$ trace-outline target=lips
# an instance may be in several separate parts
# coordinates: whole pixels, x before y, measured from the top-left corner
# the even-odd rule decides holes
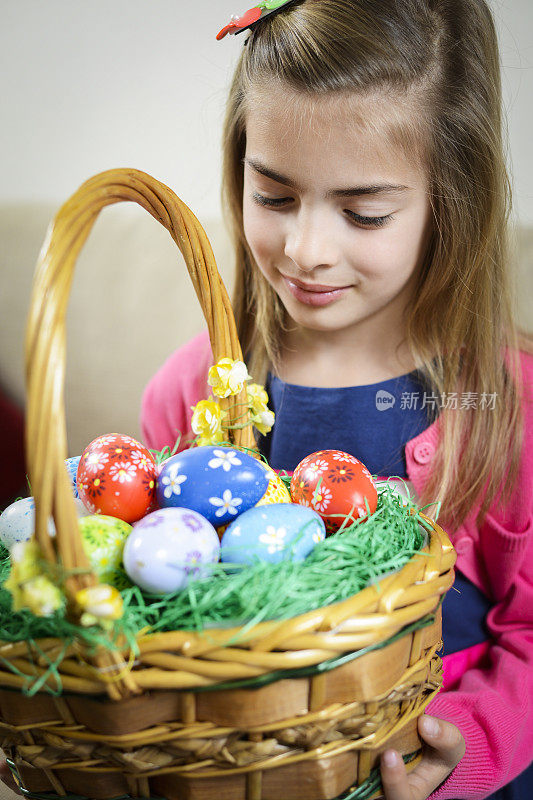
[[[335,286],[316,284],[308,284],[294,278],[287,276],[283,276],[286,281],[293,284],[303,290],[309,292],[323,293],[328,292],[338,291],[349,287],[346,286]]]
[[[337,301],[344,296],[350,291],[351,286],[329,286],[318,284],[307,284],[301,281],[283,276],[286,285],[290,293],[298,302],[310,307],[323,307]]]

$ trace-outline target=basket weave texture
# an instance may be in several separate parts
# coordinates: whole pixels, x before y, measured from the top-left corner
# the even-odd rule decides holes
[[[171,800],[281,800],[328,800],[366,782],[382,750],[391,745],[410,755],[420,748],[415,721],[441,685],[442,663],[437,653],[441,639],[440,600],[452,584],[455,553],[445,532],[431,519],[424,517],[431,530],[427,547],[398,571],[346,600],[285,620],[264,622],[251,627],[139,634],[135,655],[126,647],[89,654],[80,643],[71,644],[60,664],[62,695],[46,693],[56,685],[49,676],[34,697],[24,695],[25,675],[42,676],[65,644],[59,639],[0,644],[0,744],[14,760],[25,787],[32,792],[73,793],[94,798],[163,796]],[[206,235],[196,218],[171,190],[148,175],[132,169],[116,169],[91,178],[62,206],[49,230],[36,270],[26,340],[27,413],[26,444],[28,472],[35,500],[36,539],[49,563],[62,565],[69,575],[65,586],[70,616],[75,622],[79,613],[74,600],[77,590],[98,583],[83,550],[71,488],[63,462],[67,455],[64,403],[65,312],[76,259],[102,207],[121,201],[135,201],[165,226],[181,250],[207,322],[214,358],[242,358],[231,306]],[[232,429],[234,446],[255,447],[251,426]],[[243,396],[222,400],[230,422],[242,416]],[[46,528],[49,515],[54,518],[57,535],[51,539]]]

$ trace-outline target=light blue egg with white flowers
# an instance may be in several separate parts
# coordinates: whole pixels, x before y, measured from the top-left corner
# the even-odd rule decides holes
[[[261,561],[277,563],[283,560],[302,561],[308,556],[317,543],[325,539],[325,524],[317,513],[310,508],[291,503],[259,506],[248,510],[227,528],[223,535],[221,543],[221,561],[229,563],[244,564],[252,564]]]
[[[33,536],[35,525],[35,505],[33,496],[15,501],[0,514],[0,541],[6,549],[10,549],[15,543],[29,540]],[[86,516],[90,513],[79,499],[74,500],[78,517]],[[54,522],[50,516],[48,523],[48,532],[51,537],[56,535]]]
[[[75,498],[79,498],[79,495],[77,487],[77,471],[81,456],[75,456],[65,460],[65,465],[72,485]]]
[[[269,479],[263,465],[255,458],[237,449],[224,446],[205,446],[189,448],[169,458],[162,467],[157,480],[157,497],[160,507],[182,507],[191,509],[196,511],[217,527],[230,523],[239,515],[256,504],[264,495],[268,486]]]
[[[183,508],[164,508],[153,512],[136,522],[125,544],[123,555],[123,566],[130,580],[148,593],[163,594],[177,591],[185,588],[191,579],[209,576],[209,566],[219,560],[220,546],[218,534],[210,523],[195,511]]]

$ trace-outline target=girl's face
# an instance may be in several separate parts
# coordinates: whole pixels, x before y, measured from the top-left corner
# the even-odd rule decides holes
[[[390,144],[383,124],[367,124],[377,118],[376,102],[347,96],[346,101],[330,96],[309,99],[281,87],[252,95],[247,116],[243,208],[245,236],[257,265],[280,298],[296,326],[310,331],[361,331],[393,329],[388,332],[395,336],[413,289],[417,268],[425,254],[431,223],[431,213],[425,168],[408,160],[401,149]],[[390,119],[398,121],[403,107],[388,100],[381,105],[390,111]]]

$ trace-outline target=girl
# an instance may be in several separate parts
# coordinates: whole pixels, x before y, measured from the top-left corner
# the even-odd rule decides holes
[[[326,447],[352,452],[379,476],[398,475],[409,480],[421,504],[442,500],[442,521],[458,551],[456,588],[444,603],[445,690],[437,696],[419,727],[426,744],[423,761],[408,777],[398,753],[388,750],[382,758],[383,791],[388,800],[421,800],[425,798],[532,798],[532,662],[533,412],[531,401],[533,347],[513,323],[506,236],[510,195],[502,148],[499,61],[493,21],[485,0],[294,0],[256,22],[247,36],[229,95],[224,133],[224,194],[236,250],[235,310],[240,338],[253,379],[266,383],[277,419],[272,432],[259,443],[273,467],[291,470],[305,454]],[[190,407],[207,394],[206,376],[211,357],[207,335],[201,335],[175,353],[148,385],[143,400],[142,423],[147,445],[158,448],[174,442],[177,432],[190,433]]]

